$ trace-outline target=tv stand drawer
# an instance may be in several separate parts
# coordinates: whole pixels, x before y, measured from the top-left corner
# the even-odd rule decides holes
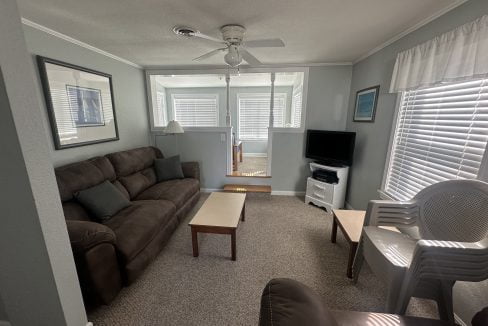
[[[330,184],[323,182],[318,181],[311,178],[309,178],[307,182],[307,189],[306,193],[308,197],[314,198],[321,201],[329,202],[331,203],[333,199],[334,187],[332,184]]]

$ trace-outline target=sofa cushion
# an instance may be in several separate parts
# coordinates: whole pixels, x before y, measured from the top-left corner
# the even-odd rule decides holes
[[[75,194],[75,198],[85,207],[98,219],[103,221],[108,219],[124,208],[128,207],[131,203],[113,184],[108,181],[103,182],[103,183],[81,191]]]
[[[161,200],[159,201],[136,201],[130,206],[122,210],[104,224],[113,230],[116,236],[116,248],[121,254],[126,263],[129,262],[141,252],[153,238],[170,220],[175,217],[176,208],[171,202]]]
[[[106,180],[115,181],[116,178],[114,169],[109,160],[105,157],[96,157],[83,161],[59,167],[55,169],[55,173],[62,202],[73,199],[73,194],[80,191],[94,186],[101,183]]]
[[[117,177],[124,177],[143,170],[149,167],[153,166],[154,159],[163,157],[161,151],[154,147],[143,147],[130,150],[112,153],[107,155],[106,156],[112,164],[115,170]]]
[[[71,200],[73,201],[68,201],[63,203],[62,206],[64,214],[66,220],[91,221],[92,221],[92,219],[90,215],[86,209],[78,202],[75,200]]]
[[[152,186],[146,190],[136,197],[137,200],[153,200],[162,199],[171,201],[176,207],[178,209],[184,206],[184,205],[195,193],[199,191],[199,181],[195,179],[189,178],[183,179],[177,179],[158,183]]]
[[[151,166],[139,172],[126,176],[119,178],[120,183],[125,187],[131,199],[136,197],[140,193],[156,183],[156,175],[154,170]]]
[[[117,180],[113,182],[113,185],[123,194],[125,198],[130,199],[130,196],[127,190],[122,184],[119,180]]]
[[[154,168],[156,172],[157,182],[166,181],[176,179],[183,179],[184,177],[179,155],[173,156],[168,158],[158,159],[154,160]]]

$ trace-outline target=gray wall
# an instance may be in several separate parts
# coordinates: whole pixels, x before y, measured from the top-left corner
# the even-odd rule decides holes
[[[48,147],[38,97],[36,96],[35,73],[25,42],[16,0],[0,1],[0,70],[0,147],[2,151],[0,163],[0,205],[2,209],[0,233],[0,291],[2,298],[2,319],[7,315],[11,324],[16,326],[31,325],[86,325],[87,320],[63,214]]]
[[[213,189],[221,189],[225,183],[236,183],[271,184],[274,191],[305,191],[306,179],[309,174],[308,161],[304,157],[304,145],[305,139],[303,133],[275,133],[273,138],[271,179],[231,178],[225,177],[226,168],[225,144],[220,141],[220,133],[198,132],[188,132],[181,135],[173,136],[157,136],[156,144],[166,155],[180,153],[183,160],[196,160],[202,164],[202,188]],[[310,67],[306,118],[305,127],[309,128],[333,130],[344,130],[346,126],[348,98],[349,97],[352,67],[347,66]]]
[[[197,88],[166,88],[166,102],[168,106],[168,116],[169,120],[174,119],[173,114],[171,94],[217,94],[219,101],[219,126],[224,127],[226,124],[226,89],[221,87],[208,88],[201,87]],[[230,107],[233,129],[237,137],[238,131],[238,110],[237,95],[241,93],[270,93],[270,87],[231,87],[230,94]],[[267,141],[243,141],[243,153],[267,153]],[[292,86],[284,87],[279,87],[274,88],[276,93],[287,93],[286,107],[288,114],[291,110],[292,94],[293,88]]]
[[[7,321],[9,320],[6,312],[5,309],[1,296],[0,297],[0,326],[2,322],[3,321]]]
[[[36,81],[38,85],[38,95],[42,101],[42,107],[43,120],[46,128],[49,132],[48,139],[52,160],[56,166],[116,151],[149,145],[149,122],[146,102],[145,83],[144,74],[142,70],[123,63],[86,49],[28,26],[23,25],[28,51],[32,53],[36,71],[38,71],[35,56],[36,54],[107,73],[112,75],[115,109],[120,139],[116,141],[62,150],[55,150],[42,92],[40,81]]]
[[[357,132],[355,156],[353,165],[351,169],[348,189],[347,202],[356,209],[365,209],[369,200],[378,198],[377,190],[380,188],[382,179],[394,114],[397,95],[388,93],[390,82],[397,53],[429,40],[441,34],[488,13],[488,0],[471,0],[394,43],[362,61],[354,65],[347,123],[347,130]],[[458,284],[455,297],[456,312],[464,321],[468,321],[476,310],[484,306],[488,306],[488,282],[480,284]],[[355,95],[358,90],[379,84],[381,88],[376,115],[375,123],[360,123],[352,121],[355,107]]]

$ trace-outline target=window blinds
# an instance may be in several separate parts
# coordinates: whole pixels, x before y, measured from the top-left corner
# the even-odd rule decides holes
[[[410,200],[417,192],[430,185],[441,181],[455,179],[471,179],[477,177],[484,154],[488,139],[488,80],[472,81],[404,92],[399,111],[385,184],[385,193],[396,200]]]
[[[218,96],[215,94],[206,95],[198,94],[174,94],[172,97],[175,120],[179,122],[184,127],[218,127]]]
[[[266,140],[268,137],[268,133],[270,106],[270,94],[239,94],[238,97],[239,119],[239,139],[244,140]],[[273,111],[274,117],[274,127],[284,127],[284,116],[286,108],[286,94],[282,93],[274,94],[274,107]]]

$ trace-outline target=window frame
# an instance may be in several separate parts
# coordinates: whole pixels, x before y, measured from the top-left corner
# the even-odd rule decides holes
[[[300,83],[292,93],[291,100],[291,106],[290,123],[292,127],[288,127],[298,129],[302,127],[303,121],[304,120],[300,120],[300,127],[295,127],[295,105],[297,101],[295,98],[299,96],[300,96],[301,107],[300,118],[301,119],[303,108],[303,83]]]
[[[205,99],[215,99],[216,103],[216,126],[186,126],[182,125],[185,131],[190,130],[198,130],[204,128],[218,128],[220,121],[219,117],[220,113],[219,108],[219,94],[215,93],[196,94],[194,93],[172,93],[171,96],[171,110],[173,119],[177,121],[176,116],[175,100],[179,97],[182,98],[195,99],[200,98]]]
[[[232,71],[227,68],[190,69],[178,68],[165,68],[153,68],[145,70],[146,84],[147,109],[149,112],[150,133],[160,134],[164,134],[165,127],[154,125],[153,99],[154,89],[152,88],[151,77],[159,75],[174,75],[209,74],[216,74],[225,75]],[[303,73],[302,109],[301,116],[301,124],[300,128],[292,128],[288,127],[280,128],[270,128],[270,131],[281,133],[305,133],[305,126],[307,110],[308,91],[309,71],[309,67],[305,66],[299,66],[295,67],[291,66],[268,66],[270,67],[251,68],[243,67],[239,68],[241,73],[266,73],[299,72]],[[185,128],[185,132],[198,131],[218,131],[224,128],[229,128],[225,126],[216,127]]]
[[[377,190],[381,199],[385,200],[400,201],[390,196],[386,191],[386,182],[388,178],[388,172],[391,164],[393,145],[397,127],[398,127],[400,111],[406,92],[399,92],[397,94],[392,126],[389,139],[386,158],[385,160],[383,174],[380,189]],[[488,141],[483,155],[478,173],[477,179],[483,181],[488,182]]]
[[[254,142],[268,142],[268,137],[262,139],[260,138],[241,138],[240,131],[241,122],[240,115],[241,108],[240,107],[240,98],[248,98],[259,97],[263,98],[270,97],[269,93],[237,93],[236,99],[237,101],[237,118],[236,116],[237,122],[237,138],[240,140]],[[286,114],[287,104],[287,93],[274,93],[274,97],[276,100],[276,96],[283,97],[284,99],[284,107],[282,113],[282,117],[283,125],[285,125]],[[273,127],[273,129],[278,129],[283,127]]]

